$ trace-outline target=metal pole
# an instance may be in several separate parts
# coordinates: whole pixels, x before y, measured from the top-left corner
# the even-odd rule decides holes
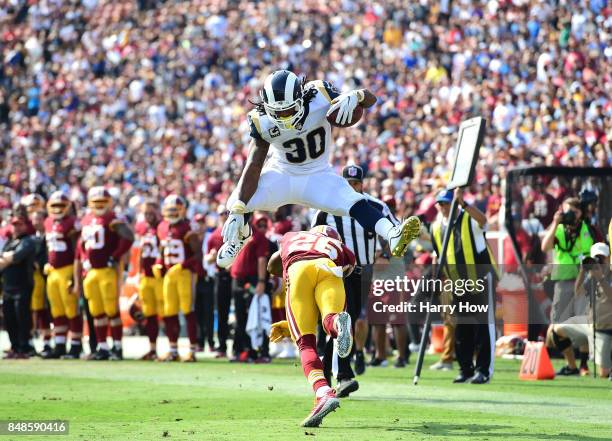
[[[593,360],[593,377],[596,379],[597,375],[596,356],[595,355],[597,351],[596,346],[596,287],[595,285],[596,281],[592,280],[595,283],[591,283],[590,291],[590,298],[592,310],[592,321],[593,343],[593,354],[592,352]]]
[[[455,197],[453,199],[450,210],[448,221],[443,240],[442,249],[438,258],[438,262],[435,271],[434,280],[440,279],[442,269],[446,262],[446,251],[447,249],[451,231],[453,227],[454,220],[457,207],[457,202]],[[425,351],[431,327],[431,315],[430,308],[428,308],[424,327],[422,334],[417,362],[414,373],[413,384],[417,385],[419,380],[424,359]],[[431,304],[431,301],[436,293],[435,291],[431,293],[429,304]]]

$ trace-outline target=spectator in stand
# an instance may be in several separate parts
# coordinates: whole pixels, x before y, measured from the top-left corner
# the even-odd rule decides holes
[[[216,0],[169,2],[118,0],[110,2],[35,2],[21,9],[6,1],[0,7],[2,73],[0,77],[0,183],[7,187],[0,197],[0,207],[8,201],[8,206],[35,189],[47,194],[61,188],[74,200],[83,200],[88,188],[102,181],[118,189],[120,211],[125,211],[131,197],[148,193],[159,200],[171,193],[181,194],[201,213],[213,211],[218,203],[228,197],[248,155],[246,113],[268,71],[282,66],[314,79],[326,79],[342,90],[360,86],[372,90],[380,99],[357,128],[337,132],[332,163],[337,169],[349,162],[361,165],[376,184],[367,183],[370,192],[384,201],[382,183],[389,179],[400,217],[405,216],[405,200],[420,205],[447,176],[453,158],[456,130],[462,118],[479,113],[492,122],[478,167],[485,195],[493,194],[494,175],[503,178],[506,168],[519,165],[610,166],[612,159],[608,147],[612,115],[610,50],[605,30],[612,20],[608,9],[583,1],[552,6],[545,2],[453,2],[444,6],[391,0],[374,5],[367,1],[251,2],[220,2]],[[294,208],[295,223],[309,223],[298,206]]]
[[[529,254],[533,247],[534,237],[530,236],[523,228],[519,214],[513,214],[512,218],[514,233],[521,259],[524,261]],[[515,273],[519,271],[518,265],[519,265],[514,249],[511,238],[506,236],[503,243],[504,251],[503,255],[504,257],[504,272]]]
[[[580,192],[579,197],[581,210],[583,214],[583,221],[587,226],[595,242],[605,242],[605,237],[597,225],[597,209],[598,195],[593,191],[588,189],[584,189]]]

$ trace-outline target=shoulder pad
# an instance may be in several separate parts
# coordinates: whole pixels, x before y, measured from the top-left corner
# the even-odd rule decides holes
[[[316,81],[311,81],[306,84],[306,87],[313,87],[319,92],[330,102],[335,98],[340,95],[340,91],[334,86],[330,83],[326,81],[320,80],[314,80]]]
[[[247,113],[247,118],[249,126],[250,131],[250,135],[252,138],[262,140],[262,131],[260,117],[261,116],[257,109],[254,109]]]

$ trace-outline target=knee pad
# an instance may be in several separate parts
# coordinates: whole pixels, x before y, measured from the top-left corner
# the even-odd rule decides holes
[[[553,329],[552,331],[552,339],[556,347],[559,351],[563,351],[572,345],[571,340],[567,338],[563,338],[558,335]]]

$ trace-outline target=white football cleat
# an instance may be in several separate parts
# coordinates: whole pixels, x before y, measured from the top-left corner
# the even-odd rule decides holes
[[[353,339],[351,325],[351,316],[346,312],[341,312],[336,315],[334,326],[335,326],[337,332],[337,336],[336,340],[337,344],[337,353],[340,358],[345,358],[350,355],[353,343]]]
[[[411,216],[399,225],[392,228],[389,235],[388,240],[392,256],[397,257],[403,257],[407,250],[408,244],[419,236],[421,227],[421,223],[418,217],[414,216]]]
[[[237,240],[232,240],[224,243],[219,250],[216,258],[216,262],[219,267],[226,269],[231,266],[246,242],[251,236],[251,232],[250,228],[247,224],[243,230],[243,231],[248,228],[248,235],[242,237]]]

